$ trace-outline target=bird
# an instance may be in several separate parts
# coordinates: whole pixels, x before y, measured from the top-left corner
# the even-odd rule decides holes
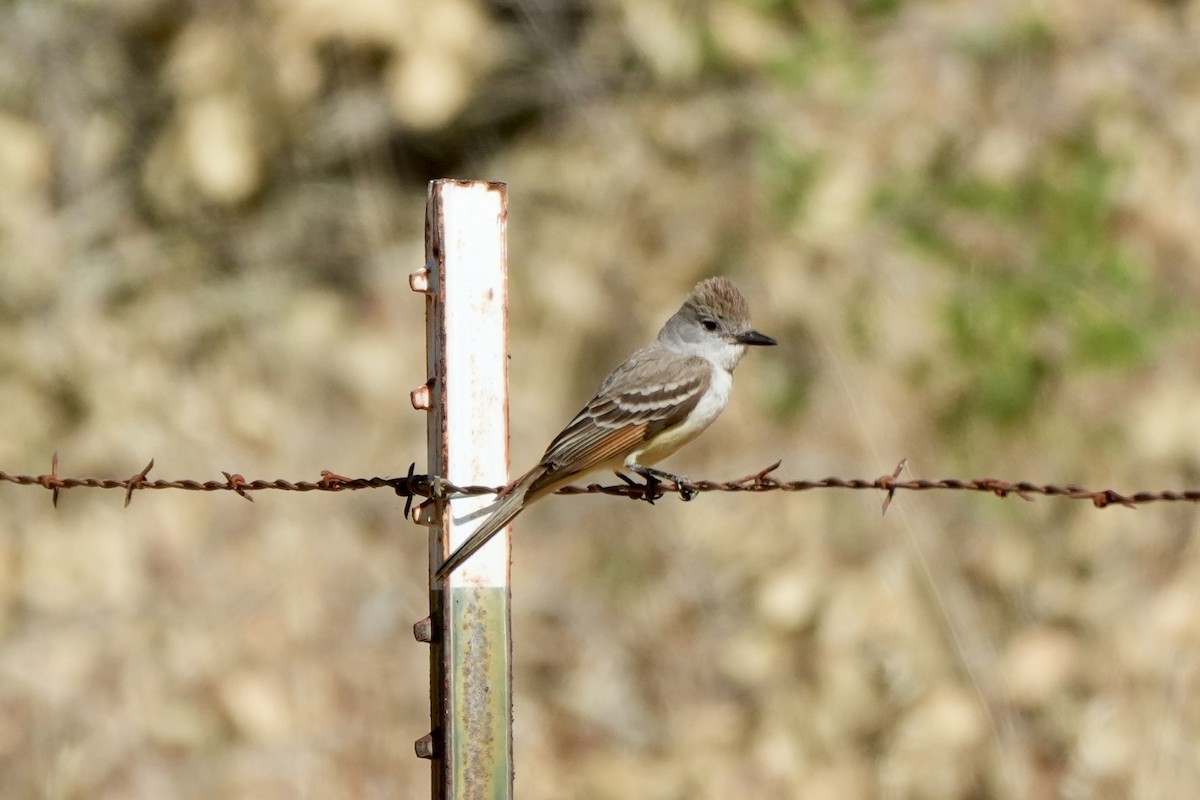
[[[653,489],[661,479],[671,480],[677,487],[690,482],[688,478],[651,467],[700,435],[726,407],[732,384],[732,373],[750,347],[776,345],[778,341],[751,328],[747,301],[731,280],[721,276],[704,279],[693,288],[677,312],[663,325],[654,342],[636,351],[606,377],[595,394],[553,440],[535,466],[500,491],[496,508],[435,572],[435,580],[443,581],[526,507],[589,473],[611,468],[621,479],[633,483],[621,470],[637,474],[646,480],[647,499],[654,500]],[[681,496],[688,501],[695,493],[681,488]]]

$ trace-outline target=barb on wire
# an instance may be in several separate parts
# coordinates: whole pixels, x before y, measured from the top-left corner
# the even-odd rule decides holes
[[[52,455],[51,474],[48,478],[48,482],[44,484],[52,488],[52,505],[57,508],[60,493],[60,489],[58,476],[59,458],[58,452],[56,450]]]
[[[887,493],[883,501],[881,511],[881,515],[885,515],[894,498],[895,492],[895,483],[904,469],[907,465],[908,458],[902,458],[891,475],[885,475],[880,480],[887,489]]]
[[[1131,508],[1154,502],[1200,502],[1200,490],[1159,490],[1124,494],[1111,489],[1091,490],[1074,485],[1038,484],[1024,481],[1012,482],[993,478],[928,480],[924,479],[898,480],[908,461],[903,458],[892,473],[872,480],[831,477],[815,480],[782,481],[772,474],[782,465],[778,461],[761,470],[736,479],[724,481],[703,480],[666,483],[665,490],[683,495],[698,492],[796,492],[823,489],[871,490],[884,492],[883,511],[888,509],[897,491],[962,491],[988,493],[1003,499],[1013,495],[1029,501],[1036,495],[1091,501],[1097,509],[1117,505]],[[191,479],[165,480],[148,478],[155,461],[128,479],[61,477],[58,453],[53,454],[50,474],[36,475],[11,474],[0,469],[0,482],[50,489],[55,507],[62,490],[80,488],[123,489],[127,507],[135,492],[144,490],[231,491],[252,502],[251,492],[270,490],[302,492],[322,491],[331,492],[389,488],[406,499],[405,516],[410,513],[413,499],[499,493],[505,488],[475,485],[459,486],[439,476],[416,474],[414,462],[403,477],[349,478],[327,470],[321,473],[320,481],[249,480],[236,473],[221,472],[225,480],[200,481]],[[650,487],[635,482],[610,485],[567,486],[557,491],[563,495],[604,494],[643,500],[658,497],[664,486]]]
[[[141,488],[145,483],[147,475],[154,465],[154,459],[151,459],[145,467],[136,475],[129,479],[125,494],[124,507],[129,507],[134,490]]]

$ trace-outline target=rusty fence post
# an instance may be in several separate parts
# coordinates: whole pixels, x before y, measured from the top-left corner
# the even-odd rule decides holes
[[[508,466],[508,326],[507,322],[506,187],[503,183],[439,180],[430,183],[427,202],[425,266],[409,278],[413,289],[426,295],[428,383],[413,392],[413,405],[430,411],[428,427],[429,472],[459,485],[507,483]],[[434,585],[432,574],[446,556],[474,530],[486,515],[476,513],[494,501],[490,496],[431,499],[417,508],[414,518],[429,527],[430,617],[413,627],[416,638],[431,644],[431,732],[415,742],[418,756],[432,759],[432,796],[435,800],[512,798],[511,663],[508,531],[496,537],[441,585]]]

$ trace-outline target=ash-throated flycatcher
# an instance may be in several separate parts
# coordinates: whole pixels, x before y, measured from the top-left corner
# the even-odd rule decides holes
[[[648,466],[670,455],[704,431],[725,408],[732,384],[732,372],[750,346],[775,345],[777,341],[750,328],[747,302],[731,281],[720,276],[702,280],[659,332],[656,341],[634,353],[605,379],[594,396],[549,446],[538,464],[501,492],[498,506],[473,534],[437,569],[436,578],[442,580],[471,556],[528,505],[587,474],[601,469],[628,470],[644,477],[650,487],[661,478],[681,484],[689,479]]]

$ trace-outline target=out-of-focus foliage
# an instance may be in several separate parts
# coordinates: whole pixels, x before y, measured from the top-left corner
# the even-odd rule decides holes
[[[743,285],[758,325],[782,345],[747,357],[725,417],[669,465],[696,477],[733,478],[783,457],[786,476],[880,475],[906,455],[917,475],[990,475],[1138,489],[1200,483],[1200,367],[1194,310],[1200,297],[1200,12],[1196,3],[675,0],[271,0],[187,4],[162,0],[12,0],[0,13],[0,469],[39,473],[59,450],[64,474],[131,475],[153,455],[158,475],[182,477],[400,474],[424,453],[424,417],[408,409],[407,392],[424,381],[423,305],[407,290],[407,273],[421,262],[425,181],[445,175],[509,181],[514,465],[527,465],[611,367],[652,335],[696,279],[723,272]],[[516,787],[521,798],[940,798],[1185,796],[1200,780],[1200,706],[1187,689],[1200,660],[1194,509],[1097,510],[1048,501],[901,495],[881,522],[875,499],[825,492],[791,496],[716,495],[652,507],[600,498],[552,499],[523,515],[515,541]],[[0,485],[0,796],[73,798],[418,797],[428,793],[427,764],[412,757],[412,741],[427,731],[427,653],[408,630],[425,612],[425,537],[384,493],[257,498],[143,493],[123,512],[118,497],[72,491],[53,512],[44,493]]]
[[[1166,288],[1150,283],[1150,272],[1113,232],[1121,214],[1110,196],[1114,168],[1099,155],[1092,143],[1066,144],[1049,153],[1031,174],[1015,181],[994,182],[958,175],[957,160],[948,152],[905,187],[885,187],[883,204],[921,253],[962,273],[944,309],[953,352],[964,369],[964,388],[948,410],[946,420],[954,431],[974,416],[990,423],[1027,423],[1040,392],[1071,367],[1126,369],[1146,363],[1160,334],[1186,310]]]

